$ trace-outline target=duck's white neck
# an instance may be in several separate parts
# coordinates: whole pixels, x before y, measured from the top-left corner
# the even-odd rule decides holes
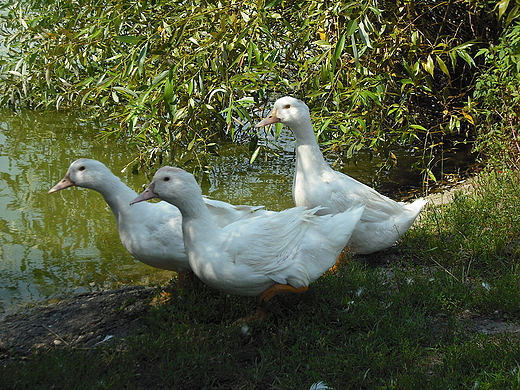
[[[123,214],[132,207],[136,207],[128,205],[138,194],[130,188],[114,175],[110,177],[105,177],[102,185],[93,189],[97,191],[101,194],[112,211],[119,226],[120,219]]]
[[[197,221],[197,223],[200,221],[207,221],[208,225],[217,228],[215,223],[212,218],[210,213],[207,208],[202,198],[202,196],[198,194],[189,199],[183,200],[176,200],[175,204],[181,212],[183,218],[183,222]]]
[[[317,142],[312,125],[310,121],[303,122],[299,122],[291,127],[295,135],[296,141],[296,172],[306,172],[310,173],[319,171],[329,168],[325,160]]]
[[[212,242],[217,241],[220,235],[220,231],[213,219],[201,196],[196,196],[186,201],[175,203],[181,212],[182,216],[182,229],[186,252],[192,269],[198,275],[204,272],[203,267],[212,267],[212,261],[215,256],[206,253],[206,247],[213,247]],[[198,259],[204,259],[203,263]]]

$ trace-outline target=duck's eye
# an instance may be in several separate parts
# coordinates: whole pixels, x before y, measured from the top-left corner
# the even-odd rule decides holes
[[[292,105],[288,104],[284,106],[284,109],[288,109],[292,107],[290,106]]]
[[[164,180],[164,181],[168,181],[171,179],[169,177],[165,177]]]
[[[81,166],[79,169],[79,171],[83,171],[87,168],[85,166]]]

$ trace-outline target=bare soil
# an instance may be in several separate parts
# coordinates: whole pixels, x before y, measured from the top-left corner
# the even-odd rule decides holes
[[[141,286],[132,286],[114,290],[81,294],[55,304],[35,307],[19,313],[7,316],[0,320],[0,363],[14,357],[27,356],[33,349],[46,348],[94,348],[106,343],[121,343],[126,337],[136,334],[144,322],[143,317],[150,306],[149,304],[156,292],[153,288]]]

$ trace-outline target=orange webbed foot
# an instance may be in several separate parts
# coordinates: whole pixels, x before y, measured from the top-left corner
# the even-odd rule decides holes
[[[276,284],[267,290],[263,292],[259,299],[259,304],[266,302],[275,296],[281,293],[303,293],[308,290],[308,286],[304,287],[298,289],[289,285],[280,284]]]
[[[337,258],[336,262],[328,271],[332,273],[333,274],[337,272],[341,266],[345,265],[346,264],[350,261],[350,251],[348,247],[345,247],[342,251]]]
[[[268,311],[264,304],[275,296],[281,293],[303,293],[308,290],[308,286],[304,287],[298,289],[289,285],[280,284],[276,284],[265,291],[261,295],[259,299],[259,303],[257,309],[257,313],[253,316],[242,318],[234,322],[234,324],[239,325],[244,325],[250,323],[254,321],[261,322],[265,320]]]
[[[241,318],[235,321],[233,324],[242,326],[245,325],[250,324],[253,322],[263,322],[267,316],[267,314],[268,310],[264,307],[262,306],[258,306],[256,314],[253,315],[248,317]]]

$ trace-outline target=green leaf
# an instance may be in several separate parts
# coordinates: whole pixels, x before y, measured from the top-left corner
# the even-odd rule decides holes
[[[167,79],[164,86],[163,99],[164,97],[165,102],[169,103],[173,100],[173,96],[174,86],[173,82],[171,79]]]
[[[456,51],[450,51],[449,54],[452,64],[452,68],[455,68],[457,64],[457,55]]]
[[[464,50],[472,47],[475,44],[471,41],[468,41],[454,47],[453,48],[452,50],[456,50],[454,51],[460,50]]]
[[[434,75],[434,63],[433,58],[429,54],[426,61],[422,63],[424,69],[432,76]]]
[[[125,87],[124,87],[117,86],[112,88],[117,91],[122,92],[128,96],[130,96],[136,98],[138,97],[138,94],[131,90]]]
[[[363,22],[360,22],[359,25],[359,33],[362,41],[364,45],[370,48],[372,48],[369,35],[368,34],[365,29]]]
[[[111,93],[112,94],[112,98],[115,103],[119,103],[119,98],[116,92],[116,91],[113,90]]]
[[[101,28],[97,30],[92,34],[87,38],[93,40],[96,38],[102,33],[104,29],[102,28]]]
[[[316,136],[319,137],[323,132],[324,131],[328,128],[330,123],[332,120],[332,118],[327,118],[320,127],[318,131],[317,132]]]
[[[457,51],[457,54],[467,63],[471,66],[475,66],[475,63],[473,59],[470,55],[470,54],[465,51]]]
[[[359,53],[357,49],[356,38],[355,40],[355,35],[351,35],[351,41],[353,54],[356,66],[357,68],[359,65]]]
[[[510,0],[500,0],[496,5],[495,9],[499,8],[498,9],[498,16],[500,20],[509,6]]]
[[[440,56],[436,56],[436,60],[438,64],[441,71],[449,77],[450,77],[450,74],[448,69],[445,63]]]
[[[139,54],[137,62],[138,64],[138,70],[140,76],[143,72],[143,67],[146,57],[148,48],[148,44],[146,43],[142,48]]]
[[[331,63],[333,70],[334,71],[337,61],[340,57],[344,48],[345,42],[345,38],[346,38],[345,34],[342,34],[339,39],[336,45],[334,53],[332,59]]]
[[[195,136],[190,142],[187,147],[187,150],[192,150],[194,146],[196,141],[197,141],[197,139]]]
[[[20,72],[11,70],[10,70],[7,72],[18,77],[22,77],[23,76]]]
[[[410,124],[409,127],[415,129],[416,129],[427,132],[428,130],[424,127],[420,125],[414,124]]]
[[[275,139],[277,140],[279,137],[283,128],[283,124],[281,123],[276,123],[275,126]]]
[[[170,72],[169,70],[165,70],[158,75],[152,80],[151,85],[154,86],[163,80]]]
[[[434,173],[429,169],[425,169],[425,171],[427,175],[433,182],[437,182],[437,180]]]
[[[355,118],[356,121],[363,132],[365,132],[367,129],[366,122],[361,118]],[[358,150],[363,146],[360,143]]]
[[[142,36],[113,36],[114,39],[124,43],[133,44],[137,44],[146,38]]]
[[[358,28],[358,24],[356,19],[351,19],[347,25],[347,26],[345,34],[348,36],[354,35]]]
[[[261,148],[260,146],[256,148],[256,149],[251,156],[250,160],[250,164],[253,164],[256,159],[257,158]]]

